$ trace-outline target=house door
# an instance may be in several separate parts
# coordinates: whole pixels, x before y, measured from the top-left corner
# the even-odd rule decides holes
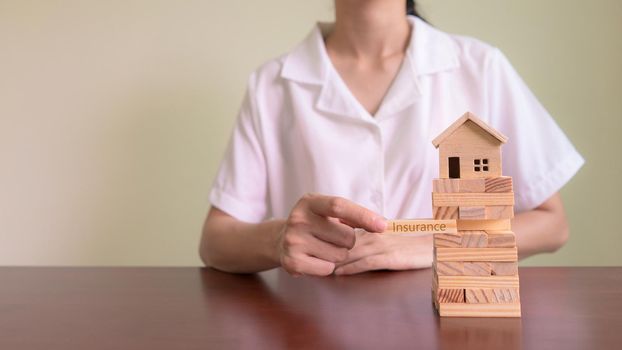
[[[460,158],[458,157],[450,157],[448,158],[449,178],[460,178]]]

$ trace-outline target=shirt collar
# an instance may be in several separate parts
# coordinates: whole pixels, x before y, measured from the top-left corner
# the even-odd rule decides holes
[[[330,63],[325,46],[322,28],[326,28],[332,24],[318,23],[307,36],[295,49],[285,56],[285,61],[280,75],[284,78],[303,83],[318,84],[322,84],[325,80]]]
[[[420,95],[418,77],[452,69],[459,67],[457,47],[449,35],[436,29],[420,19],[413,16],[407,16],[413,30],[404,61],[376,116],[395,112],[414,102],[414,95]],[[281,74],[283,78],[301,83],[323,85],[322,91],[316,105],[320,109],[339,114],[350,115],[360,115],[358,108],[343,100],[337,102],[335,94],[338,89],[335,85],[339,77],[332,77],[336,74],[326,51],[323,33],[330,29],[332,23],[318,23],[303,41],[285,57]]]

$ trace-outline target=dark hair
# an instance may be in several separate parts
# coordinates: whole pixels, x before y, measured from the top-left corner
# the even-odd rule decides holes
[[[419,13],[417,10],[417,8],[416,4],[414,0],[406,0],[406,12],[408,15],[412,15],[420,18],[424,20],[425,20]]]

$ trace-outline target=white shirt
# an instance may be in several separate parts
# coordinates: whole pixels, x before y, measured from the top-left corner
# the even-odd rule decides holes
[[[243,221],[256,222],[271,218],[285,218],[300,197],[306,193],[313,192],[344,197],[389,218],[431,218],[432,179],[438,177],[438,152],[430,141],[466,112],[470,111],[510,138],[502,148],[504,175],[513,176],[517,212],[535,208],[560,189],[584,163],[583,159],[498,49],[471,38],[446,34],[416,18],[408,16],[413,32],[402,66],[375,116],[371,116],[353,96],[332,65],[325,48],[321,25],[316,26],[305,40],[290,53],[266,63],[251,75],[244,100],[229,145],[210,193],[212,205]]]

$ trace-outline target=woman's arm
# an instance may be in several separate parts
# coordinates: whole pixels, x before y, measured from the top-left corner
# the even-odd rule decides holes
[[[519,258],[522,259],[535,254],[545,252],[554,252],[563,246],[569,237],[569,230],[562,201],[560,195],[556,193],[546,201],[535,209],[525,212],[516,215],[512,223],[512,228],[516,235]]]
[[[250,273],[269,269],[280,265],[277,246],[279,234],[284,225],[284,220],[276,220],[255,224],[246,223],[238,220],[217,208],[212,207],[209,212],[205,221],[200,245],[199,254],[205,265],[229,272],[242,273]]]

